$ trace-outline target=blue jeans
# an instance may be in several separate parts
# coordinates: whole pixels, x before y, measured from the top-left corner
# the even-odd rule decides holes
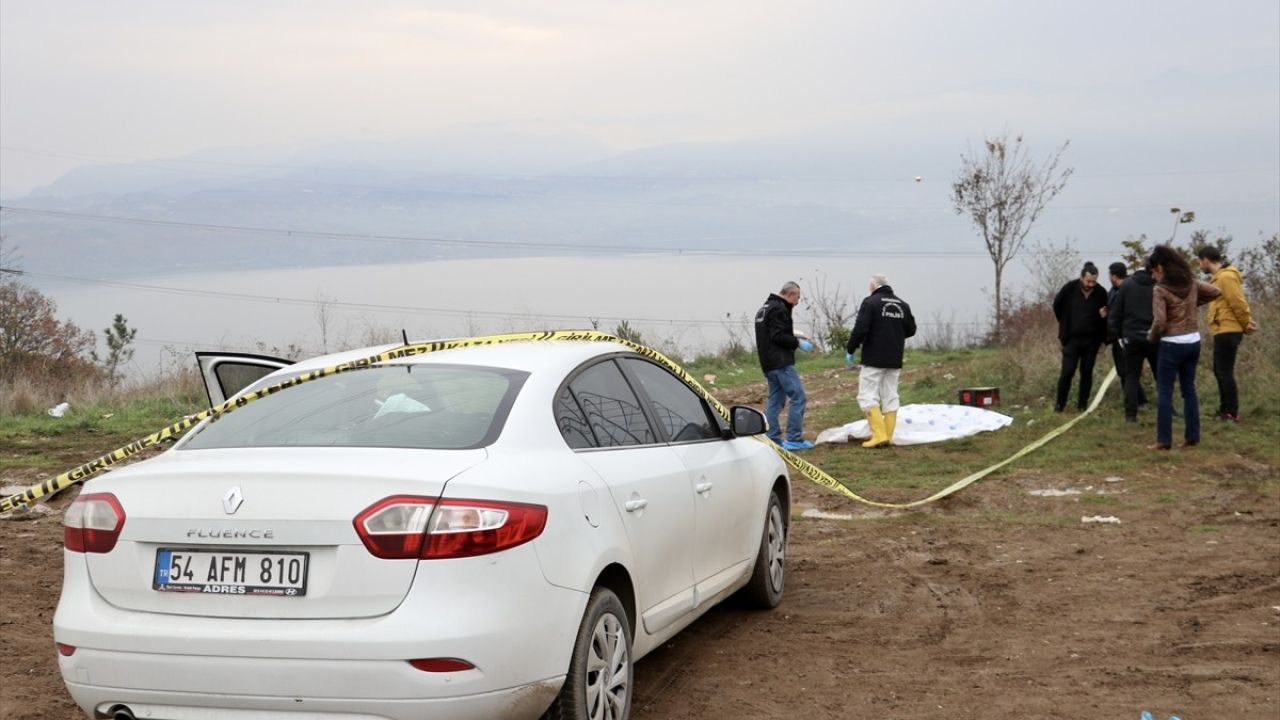
[[[779,417],[785,401],[790,403],[787,420],[787,441],[797,442],[802,439],[803,418],[808,401],[798,373],[794,365],[790,365],[783,368],[766,372],[769,394],[765,413],[768,424],[767,436],[776,443],[782,443]]]
[[[1185,440],[1190,443],[1197,443],[1200,439],[1200,426],[1199,407],[1195,384],[1196,373],[1201,346],[1200,342],[1185,344],[1161,342],[1157,362],[1157,392],[1158,398],[1157,421],[1157,443],[1172,445],[1173,384],[1177,378],[1184,404]]]

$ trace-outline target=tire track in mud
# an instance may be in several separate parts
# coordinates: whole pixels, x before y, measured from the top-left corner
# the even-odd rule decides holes
[[[638,712],[649,712],[673,691],[679,691],[687,682],[692,659],[700,653],[702,644],[709,639],[730,640],[744,624],[744,619],[740,616],[743,611],[721,606],[711,610],[692,625],[684,629],[660,648],[651,653],[636,664],[636,683],[633,706]]]

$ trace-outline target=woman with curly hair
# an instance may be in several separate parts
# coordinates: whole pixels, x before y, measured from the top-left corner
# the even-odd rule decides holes
[[[1183,447],[1196,446],[1200,440],[1200,415],[1195,380],[1201,345],[1196,308],[1220,296],[1220,291],[1210,284],[1195,280],[1189,262],[1180,252],[1167,245],[1158,245],[1147,261],[1156,284],[1153,296],[1153,320],[1149,336],[1150,341],[1159,343],[1157,370],[1157,390],[1158,398],[1156,443],[1149,447],[1154,450],[1169,450],[1172,444],[1173,385],[1176,377],[1183,397],[1185,430]]]

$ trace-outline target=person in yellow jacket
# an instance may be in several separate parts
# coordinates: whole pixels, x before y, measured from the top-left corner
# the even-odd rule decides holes
[[[1240,272],[1224,260],[1220,249],[1207,245],[1197,252],[1201,269],[1211,276],[1211,283],[1221,291],[1221,295],[1209,303],[1208,316],[1210,331],[1213,341],[1213,370],[1219,389],[1220,404],[1216,417],[1225,421],[1239,423],[1239,395],[1234,370],[1238,350],[1245,335],[1256,331],[1257,325],[1252,318],[1250,308],[1245,296]]]

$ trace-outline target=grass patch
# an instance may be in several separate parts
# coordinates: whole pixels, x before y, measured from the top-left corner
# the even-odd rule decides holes
[[[21,412],[0,412],[0,440],[28,438],[54,438],[67,435],[91,433],[138,436],[149,434],[177,421],[185,415],[206,409],[208,401],[202,382],[194,371],[183,371],[143,383],[114,387],[69,385],[60,395],[40,398],[40,402]],[[70,406],[63,418],[50,417],[45,410],[64,399]],[[34,396],[40,388],[28,388],[20,384],[13,387]]]
[[[44,413],[24,415],[7,418],[0,422],[0,438],[5,440],[26,437],[54,438],[64,435],[98,431],[105,434],[141,436],[150,434],[181,419],[184,415],[202,410],[208,402],[200,402],[192,398],[142,397],[135,399],[125,399],[115,402],[103,402],[82,407],[73,407],[63,418],[53,418]]]
[[[48,460],[40,455],[32,455],[18,455],[10,457],[0,456],[0,471],[9,470],[40,470],[48,464]]]
[[[1243,405],[1254,413],[1239,425],[1216,422],[1207,417],[1217,392],[1207,363],[1202,362],[1199,389],[1203,408],[1201,448],[1159,453],[1145,449],[1154,439],[1154,408],[1141,413],[1138,424],[1125,424],[1120,387],[1114,382],[1097,411],[1046,445],[986,478],[985,483],[1028,475],[1097,486],[1106,478],[1178,477],[1193,481],[1225,479],[1237,488],[1246,481],[1263,494],[1280,498],[1280,451],[1274,439],[1280,435],[1280,385],[1256,380],[1250,401]],[[876,500],[907,501],[929,495],[966,476],[1002,461],[1077,415],[1073,410],[1062,414],[1052,412],[1051,383],[1039,388],[1011,376],[1005,349],[984,349],[909,353],[901,387],[902,403],[955,402],[956,389],[971,385],[1001,385],[1002,403],[995,410],[1013,417],[1013,425],[1003,430],[945,443],[867,451],[857,443],[820,446],[805,456],[860,495]],[[835,397],[820,405],[811,404],[805,425],[810,434],[861,418],[848,376],[809,372],[803,377],[810,396]],[[1086,495],[1080,500],[1095,506],[1119,506],[1121,501],[1115,497]],[[1183,498],[1164,491],[1154,501],[1174,505]],[[1109,357],[1099,359],[1098,383],[1109,366]],[[1239,474],[1236,467],[1251,467],[1249,476]],[[1182,421],[1176,420],[1175,435],[1182,433]],[[1232,465],[1224,465],[1224,456],[1230,456]]]
[[[1121,501],[1115,497],[1105,496],[1091,495],[1081,497],[1080,501],[1085,504],[1106,506],[1117,506],[1121,505]]]

